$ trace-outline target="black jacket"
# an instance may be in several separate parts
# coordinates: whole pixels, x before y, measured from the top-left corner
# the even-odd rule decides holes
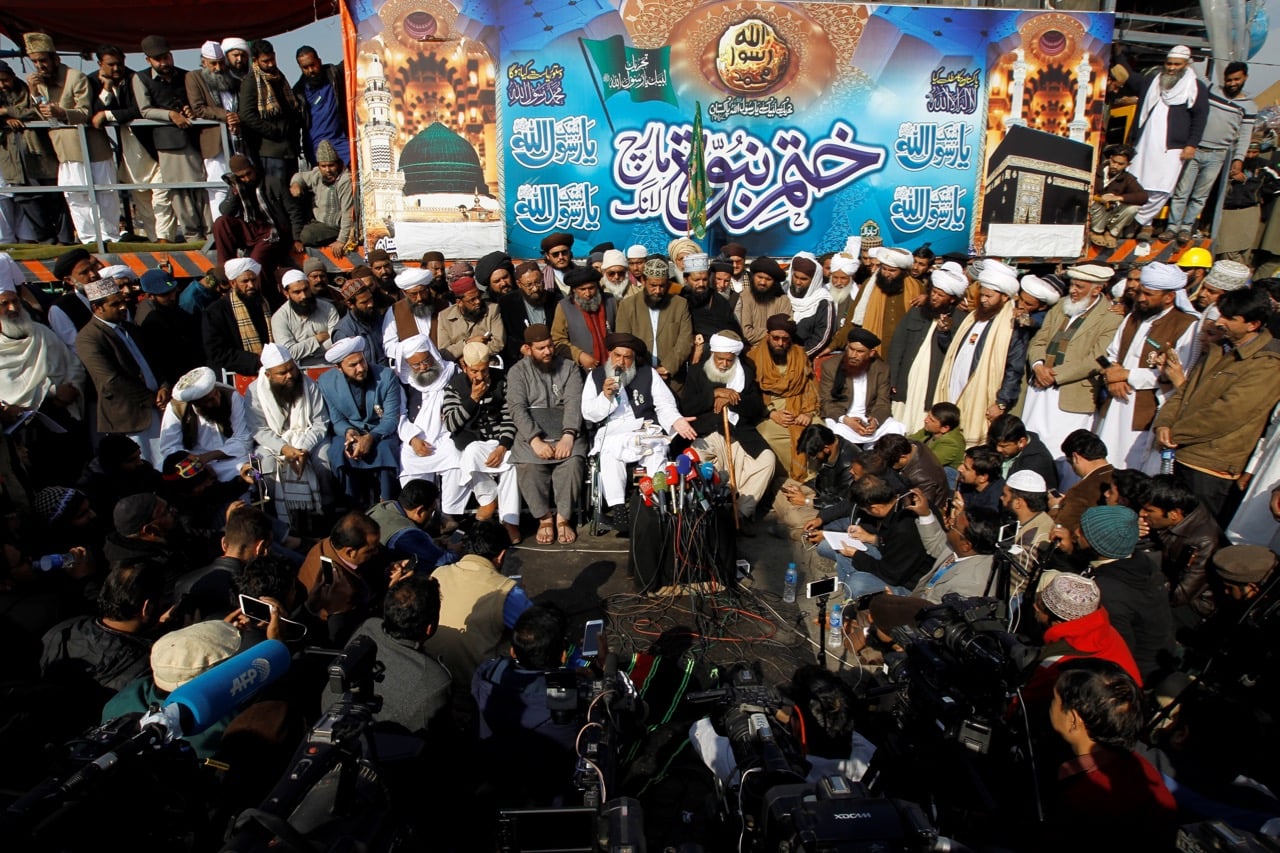
[[[247,376],[256,376],[260,366],[259,356],[244,349],[229,295],[222,297],[205,309],[202,324],[202,337],[208,365],[218,371],[223,370]],[[266,319],[264,315],[260,326],[257,319],[254,315],[254,323],[260,339],[264,344],[269,341]]]
[[[714,393],[716,388],[725,386],[710,381],[700,365],[688,370],[680,401],[680,412],[691,419],[693,428],[701,437],[714,433],[724,435],[724,415],[714,412]],[[768,448],[768,444],[757,430],[757,426],[767,415],[756,378],[755,368],[749,360],[739,356],[738,360],[745,372],[744,386],[739,405],[733,409],[739,416],[738,422],[730,427],[730,434],[753,458]],[[672,444],[672,453],[679,452],[688,442],[678,440]]]
[[[932,568],[934,560],[925,549],[920,536],[914,513],[901,509],[899,504],[880,524],[876,543],[882,557],[878,561],[865,551],[856,553],[851,560],[856,570],[874,574],[889,585],[913,589],[924,573]]]
[[[1221,529],[1204,505],[1199,505],[1179,523],[1162,531],[1152,531],[1160,545],[1162,554],[1161,569],[1169,585],[1169,603],[1174,606],[1189,605],[1202,618],[1213,614],[1215,607],[1212,589],[1209,584],[1208,564],[1213,554],[1221,545],[1224,539]]]
[[[1184,104],[1168,110],[1167,127],[1165,145],[1166,150],[1199,145],[1209,117],[1209,93],[1203,81],[1196,79],[1197,92],[1194,105],[1188,109]],[[1149,88],[1158,84],[1159,72],[1151,74],[1140,74],[1129,68],[1130,74],[1125,86],[1139,98],[1136,116],[1141,117],[1142,102]],[[1145,127],[1139,120],[1133,124],[1129,145],[1137,146]],[[1186,73],[1195,73],[1189,67]]]
[[[821,520],[825,524],[840,518],[849,516],[853,508],[851,493],[853,481],[851,466],[853,462],[860,454],[860,449],[855,445],[837,436],[837,454],[834,461],[820,465],[812,485],[815,491],[814,506]]]
[[[1146,554],[1138,552],[1129,557],[1097,566],[1091,573],[1101,590],[1102,602],[1112,624],[1125,640],[1145,681],[1169,662],[1174,643],[1173,623],[1167,597],[1167,585],[1155,562]]]
[[[524,341],[524,332],[529,324],[525,310],[523,294],[518,287],[499,299],[499,313],[503,323],[506,339],[503,354],[504,368],[509,371],[522,356],[521,347]],[[556,307],[561,298],[559,289],[545,291],[546,296],[543,306],[546,316],[546,324],[549,329],[555,319]]]
[[[1029,470],[1041,475],[1044,479],[1049,489],[1056,489],[1058,485],[1058,477],[1053,455],[1049,451],[1036,433],[1028,432],[1029,440],[1027,445],[1015,458],[1008,472],[1008,476],[1022,470]]]

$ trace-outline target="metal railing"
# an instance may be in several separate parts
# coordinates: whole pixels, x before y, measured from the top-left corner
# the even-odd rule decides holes
[[[79,192],[91,194],[95,202],[91,205],[94,227],[93,242],[98,253],[106,253],[106,242],[101,238],[102,230],[101,212],[96,202],[96,192],[153,191],[157,189],[190,189],[205,190],[228,188],[224,181],[169,182],[163,180],[150,183],[122,183],[61,185],[53,186],[10,185],[4,187],[4,193],[26,194]],[[85,174],[92,177],[92,169],[86,124],[74,124],[62,121],[26,121],[23,128],[34,129],[67,130],[74,127],[78,132]],[[173,123],[146,119],[137,119],[126,124],[108,126],[117,130],[116,139],[112,141],[113,161],[118,169],[121,147],[119,128],[160,127],[173,127]],[[198,127],[216,126],[221,128],[223,151],[229,155],[234,150],[228,128],[224,123],[201,119],[191,119],[192,125]],[[208,249],[212,243],[211,235],[203,248]],[[84,235],[77,234],[77,238],[85,242]],[[148,235],[153,239],[157,235]]]

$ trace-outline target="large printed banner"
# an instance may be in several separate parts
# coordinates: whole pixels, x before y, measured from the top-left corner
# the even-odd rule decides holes
[[[705,228],[704,244],[713,252],[730,240],[744,243],[754,255],[841,250],[848,236],[879,234],[887,245],[1015,256],[1074,257],[1081,253],[1096,148],[1103,131],[1103,98],[1113,18],[1104,14],[821,3],[558,0],[460,0],[460,7],[441,0],[347,0],[357,46],[356,117],[364,214],[368,233],[408,258],[436,248],[453,257],[474,257],[500,247],[519,257],[536,257],[542,237],[557,230],[573,232],[580,252],[605,241],[663,251],[670,240]],[[705,177],[705,206],[690,203],[690,172]]]

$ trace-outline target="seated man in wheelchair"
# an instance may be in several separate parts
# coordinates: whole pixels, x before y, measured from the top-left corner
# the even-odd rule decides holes
[[[609,358],[586,374],[582,397],[582,412],[584,420],[597,426],[591,453],[599,458],[600,489],[613,526],[624,536],[630,529],[626,499],[627,464],[639,461],[651,475],[665,465],[670,437],[676,434],[690,441],[697,437],[688,419],[679,412],[674,395],[649,364],[647,349],[643,341],[631,334],[613,333],[604,339]]]

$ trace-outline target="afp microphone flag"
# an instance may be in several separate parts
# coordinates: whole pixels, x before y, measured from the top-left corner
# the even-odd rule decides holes
[[[633,102],[664,101],[674,106],[679,104],[670,80],[669,58],[670,46],[648,49],[626,46],[620,34],[603,40],[580,39],[599,72],[606,100],[619,92],[627,91]]]

